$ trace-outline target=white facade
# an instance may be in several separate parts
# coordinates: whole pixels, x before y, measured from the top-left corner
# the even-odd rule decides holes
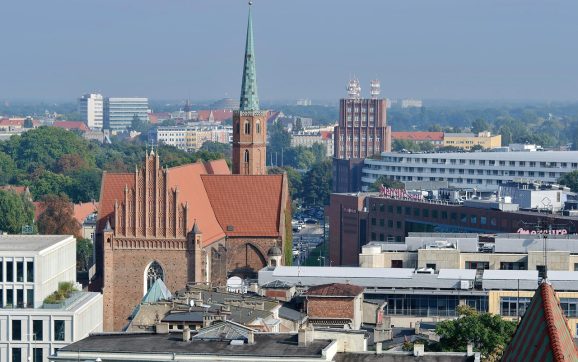
[[[89,128],[94,129],[102,129],[103,125],[103,120],[104,102],[102,94],[87,94],[79,98],[78,110],[81,115],[83,121]]]
[[[208,141],[228,144],[232,135],[232,127],[228,127],[211,125],[212,126],[168,126],[158,127],[156,130],[156,143],[170,145],[186,151],[195,151],[201,148],[204,143]]]
[[[0,357],[0,361],[25,360],[30,356],[36,356],[33,360],[48,361],[48,357],[54,350],[86,337],[89,333],[102,331],[103,308],[102,295],[98,293],[75,292],[61,304],[49,306],[43,303],[44,299],[58,289],[59,282],[76,282],[76,239],[72,236],[44,235],[0,235]]]
[[[313,144],[318,143],[324,146],[326,150],[326,157],[333,157],[333,150],[334,144],[333,139],[333,135],[324,136],[322,133],[318,132],[314,133],[304,132],[305,133],[291,134],[291,147],[296,147],[301,146],[311,148]]]
[[[420,108],[424,105],[423,104],[422,100],[416,99],[402,99],[400,103],[402,109],[403,108]]]
[[[149,109],[148,98],[106,98],[104,102],[104,128],[112,130],[124,130],[130,128],[135,116],[139,118],[142,122],[149,123],[148,113]]]
[[[578,151],[549,151],[545,152],[484,152],[462,153],[382,153],[381,160],[365,159],[362,174],[362,187],[364,191],[382,175],[400,181],[448,181],[449,186],[475,188],[479,191],[497,191],[499,186],[509,180],[537,181],[554,183],[563,175],[574,170],[578,170]]]

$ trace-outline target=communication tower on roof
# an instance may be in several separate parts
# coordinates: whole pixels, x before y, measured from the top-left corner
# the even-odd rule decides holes
[[[348,98],[353,99],[360,99],[361,95],[361,89],[359,81],[357,78],[352,78],[349,82],[347,86]]]
[[[380,81],[376,79],[375,79],[371,81],[371,97],[372,99],[376,99],[379,98],[380,92]]]

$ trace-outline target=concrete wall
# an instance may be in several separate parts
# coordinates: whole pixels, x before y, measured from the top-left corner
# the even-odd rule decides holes
[[[460,255],[459,250],[455,249],[418,249],[418,268],[425,268],[427,264],[435,264],[436,270],[445,269],[458,269],[460,264]]]
[[[562,271],[573,270],[573,263],[570,269],[570,256],[568,252],[564,251],[547,251],[547,258],[548,270],[557,270]],[[530,251],[528,254],[528,270],[536,270],[538,265],[544,265],[544,253],[537,251]]]

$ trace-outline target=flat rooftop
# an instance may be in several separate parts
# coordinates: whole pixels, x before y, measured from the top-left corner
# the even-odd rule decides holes
[[[283,357],[304,358],[321,357],[323,349],[327,347],[331,342],[330,340],[316,340],[306,346],[299,346],[297,334],[265,334],[255,333],[255,344],[231,345],[229,340],[200,340],[182,341],[182,333],[159,334],[149,333],[113,333],[111,334],[94,334],[82,340],[59,349],[58,353],[64,352],[81,353],[89,352],[138,354],[145,353],[153,353],[157,355],[163,353],[173,353],[195,355],[213,355],[228,356]]]
[[[30,251],[40,251],[50,247],[73,236],[69,235],[0,235],[0,252],[7,251],[17,251],[21,252]]]

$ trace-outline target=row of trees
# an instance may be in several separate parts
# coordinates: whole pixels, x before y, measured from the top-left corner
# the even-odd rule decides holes
[[[100,191],[100,184],[103,171],[122,172],[132,172],[142,161],[146,151],[146,143],[138,141],[132,142],[127,141],[103,145],[93,141],[87,141],[76,133],[53,127],[41,127],[11,138],[7,141],[0,143],[0,184],[12,184],[29,186],[34,200],[40,200],[43,195],[67,195],[74,203],[87,202],[98,199]],[[208,145],[208,149],[203,149],[195,153],[188,153],[169,146],[160,146],[158,150],[164,165],[170,167],[201,160],[211,160],[225,157],[224,151],[230,156],[230,151],[224,148],[218,149],[213,145]]]

